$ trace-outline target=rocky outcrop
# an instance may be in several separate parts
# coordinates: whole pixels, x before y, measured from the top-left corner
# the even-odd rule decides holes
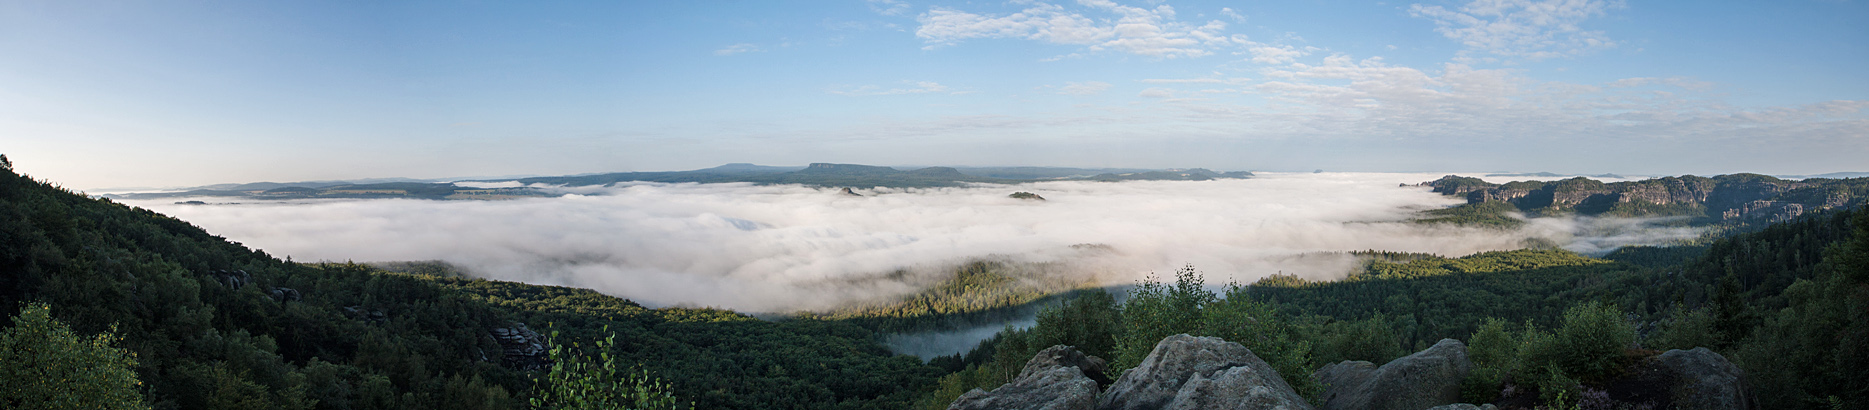
[[[1756,174],[1732,174],[1710,178],[1694,176],[1667,177],[1638,181],[1607,183],[1581,177],[1555,181],[1519,181],[1502,184],[1493,184],[1474,178],[1451,175],[1420,184],[1444,195],[1464,197],[1469,203],[1506,202],[1528,212],[1549,210],[1596,214],[1621,209],[1623,213],[1671,215],[1702,215],[1723,220],[1758,219],[1773,221],[1789,220],[1811,210],[1848,207],[1860,201],[1854,200],[1847,185],[1855,182],[1840,180],[1792,181]]]
[[[861,197],[862,195],[853,191],[853,189],[847,187],[842,189],[840,193],[844,195],[851,196],[857,196]]]
[[[1750,201],[1741,207],[1722,211],[1722,220],[1745,219],[1761,219],[1773,222],[1781,222],[1788,221],[1802,215],[1805,207],[1801,204],[1767,200]]]
[[[216,281],[231,289],[238,289],[251,282],[251,275],[243,270],[215,270],[209,273]]]
[[[1684,410],[1732,410],[1755,409],[1759,407],[1752,396],[1740,369],[1722,356],[1703,347],[1690,350],[1670,350],[1651,359],[1656,367],[1666,372],[1674,382],[1670,389],[1674,406]]]
[[[1046,349],[1036,354],[1025,366],[1022,370],[1022,375],[1046,368],[1063,366],[1068,367],[1076,367],[1087,377],[1097,382],[1099,386],[1108,386],[1112,381],[1108,375],[1108,366],[1106,361],[1098,357],[1085,354],[1073,347],[1069,346],[1057,345]]]
[[[501,346],[503,358],[502,363],[508,367],[519,370],[534,370],[543,368],[550,363],[545,338],[539,334],[531,330],[523,323],[513,322],[507,327],[490,329],[489,334]]]
[[[1322,409],[1327,410],[1416,410],[1456,403],[1460,400],[1460,383],[1472,369],[1465,344],[1457,340],[1443,339],[1430,348],[1377,367],[1368,362],[1346,361],[1321,368],[1312,375],[1321,383],[1327,384]]]
[[[345,316],[354,319],[363,320],[373,322],[381,322],[387,320],[387,314],[380,310],[372,310],[366,309],[361,306],[350,306],[342,308]]]
[[[1314,371],[1312,377],[1322,385],[1328,387],[1321,398],[1326,400],[1326,406],[1331,398],[1346,394],[1351,391],[1351,387],[1359,387],[1365,384],[1379,367],[1368,361],[1346,361],[1325,365]]]
[[[1028,200],[1045,201],[1046,199],[1039,195],[1029,192],[1025,192],[1021,191],[1009,195],[1010,198]]]
[[[1241,345],[1212,337],[1197,337],[1181,334],[1162,339],[1136,369],[1126,370],[1098,400],[1097,408],[1101,410],[1215,409],[1312,409],[1310,405],[1289,386],[1268,364]]]
[[[269,296],[273,299],[280,302],[300,301],[302,300],[302,296],[300,292],[292,288],[276,287],[269,291]]]
[[[954,410],[1020,409],[1068,410],[1088,410],[1094,407],[1100,383],[1086,374],[1102,375],[1106,371],[1103,359],[1086,355],[1069,346],[1054,346],[1040,352],[1028,361],[1016,379],[989,392],[977,388],[962,395],[947,408]]]

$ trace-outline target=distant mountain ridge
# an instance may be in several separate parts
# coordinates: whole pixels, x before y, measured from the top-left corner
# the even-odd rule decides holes
[[[1253,174],[1241,171],[1222,173],[1200,168],[1157,170],[1097,169],[1027,167],[1001,167],[961,168],[938,166],[905,171],[890,167],[854,164],[814,163],[802,168],[774,167],[740,163],[690,171],[650,172],[630,172],[575,176],[526,178],[511,180],[497,180],[484,182],[514,181],[526,184],[545,184],[571,186],[605,185],[623,182],[706,183],[746,182],[758,184],[795,184],[832,187],[883,187],[902,188],[959,186],[972,183],[989,183],[1006,184],[1050,180],[1119,181],[1128,180],[1207,180],[1229,178],[1249,178]],[[1100,173],[1087,175],[1087,171]]]
[[[508,182],[568,186],[597,186],[626,182],[795,184],[820,187],[903,188],[951,187],[977,183],[1002,184],[1060,180],[1105,181],[1154,180],[1196,181],[1253,177],[1251,171],[1217,172],[1202,168],[1153,170],[1105,168],[1100,169],[1036,167],[978,167],[962,168],[938,166],[903,171],[892,167],[855,164],[814,163],[804,167],[765,166],[748,163],[730,163],[715,167],[686,171],[628,172],[539,177],[482,179],[455,181],[490,183]],[[545,190],[527,187],[479,188],[438,181],[401,178],[367,179],[373,183],[350,181],[312,181],[288,183],[265,182],[218,184],[167,192],[109,193],[101,197],[117,199],[149,199],[195,197],[233,197],[259,199],[351,198],[360,199],[389,198],[429,199],[499,199],[517,197],[557,195]]]

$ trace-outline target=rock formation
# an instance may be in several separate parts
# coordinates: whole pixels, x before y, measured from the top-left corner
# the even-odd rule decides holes
[[[1036,194],[1029,192],[1025,192],[1021,191],[1009,195],[1009,198],[1030,200],[1045,201],[1046,199]]]
[[[1322,367],[1312,375],[1322,383],[1327,384],[1322,409],[1327,410],[1418,410],[1460,402],[1460,382],[1467,376],[1473,366],[1467,355],[1467,348],[1462,342],[1452,339],[1443,339],[1430,348],[1377,367],[1368,362],[1347,361]]]
[[[523,323],[513,322],[510,326],[502,328],[494,328],[489,331],[490,336],[502,347],[503,363],[510,368],[521,370],[529,370],[542,369],[548,362],[546,340],[539,334],[531,330]]]
[[[1506,202],[1528,212],[1551,210],[1595,214],[1622,208],[1627,213],[1702,216],[1720,220],[1756,219],[1771,221],[1785,221],[1815,210],[1847,207],[1861,201],[1851,195],[1852,189],[1860,189],[1861,180],[1833,180],[1793,181],[1755,174],[1732,174],[1709,178],[1694,176],[1667,177],[1638,181],[1607,183],[1581,177],[1555,181],[1518,181],[1501,184],[1490,183],[1474,178],[1449,175],[1437,180],[1421,183],[1444,195],[1465,197],[1468,203]]]
[[[298,301],[302,300],[302,296],[300,292],[292,288],[276,287],[269,292],[269,294],[274,300],[282,302]]]
[[[1745,381],[1741,370],[1722,356],[1703,347],[1690,350],[1670,350],[1651,359],[1655,365],[1669,374],[1674,382],[1671,389],[1673,404],[1682,410],[1731,410],[1754,409],[1758,407]]]
[[[251,281],[251,275],[243,270],[215,270],[209,273],[216,281],[231,289],[239,289]]]
[[[1086,355],[1069,346],[1054,346],[1040,352],[1028,361],[1016,379],[990,392],[977,388],[964,394],[949,406],[950,410],[1025,409],[1063,410],[1090,410],[1095,403],[1100,383],[1085,374],[1103,375],[1106,367],[1102,359]]]
[[[1215,409],[1313,409],[1268,364],[1241,345],[1212,337],[1196,337],[1183,334],[1164,338],[1136,368],[1125,371],[1099,399],[1097,408],[1101,410]]]

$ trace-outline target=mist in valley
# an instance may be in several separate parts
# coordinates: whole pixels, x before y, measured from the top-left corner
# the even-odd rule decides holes
[[[373,261],[444,260],[485,278],[588,288],[653,306],[710,306],[753,312],[815,311],[900,297],[941,279],[951,267],[979,257],[1050,266],[1042,272],[1098,284],[1125,284],[1192,263],[1212,283],[1247,283],[1278,272],[1319,280],[1341,277],[1359,265],[1353,257],[1332,252],[1372,249],[1458,256],[1484,251],[1520,248],[1536,237],[1581,252],[1602,252],[1619,245],[1665,242],[1699,235],[1693,228],[1664,227],[1643,221],[1600,218],[1543,218],[1514,231],[1408,223],[1418,211],[1455,205],[1462,201],[1401,184],[1431,180],[1440,174],[1354,173],[1294,173],[1215,181],[1056,182],[927,189],[856,189],[862,196],[843,195],[838,188],[736,184],[636,184],[568,189],[563,197],[493,201],[337,200],[259,202],[213,205],[176,205],[174,200],[128,202],[177,217],[244,244],[300,261]],[[1038,193],[1046,202],[1007,198],[1014,190]]]

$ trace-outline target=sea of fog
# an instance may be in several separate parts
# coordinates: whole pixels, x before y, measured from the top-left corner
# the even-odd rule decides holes
[[[653,306],[713,306],[753,312],[816,310],[910,294],[930,276],[971,259],[985,257],[1066,267],[1061,271],[1107,284],[1122,284],[1192,263],[1211,283],[1246,282],[1280,272],[1315,278],[1341,277],[1356,265],[1352,258],[1322,252],[1376,249],[1456,256],[1521,247],[1529,238],[1543,238],[1584,253],[1599,253],[1627,244],[1659,243],[1698,236],[1698,231],[1629,219],[1543,218],[1515,231],[1407,224],[1421,210],[1452,206],[1463,201],[1406,185],[1437,179],[1441,174],[1367,173],[1293,173],[1214,181],[1056,182],[927,189],[857,189],[862,196],[843,195],[838,188],[736,184],[623,184],[612,187],[560,188],[567,196],[496,201],[378,200],[238,201],[212,205],[176,205],[181,200],[228,202],[227,198],[190,198],[125,202],[177,217],[235,241],[300,261],[382,261],[445,260],[486,278],[589,288]],[[1014,191],[1036,192],[1047,201],[1011,199]]]

